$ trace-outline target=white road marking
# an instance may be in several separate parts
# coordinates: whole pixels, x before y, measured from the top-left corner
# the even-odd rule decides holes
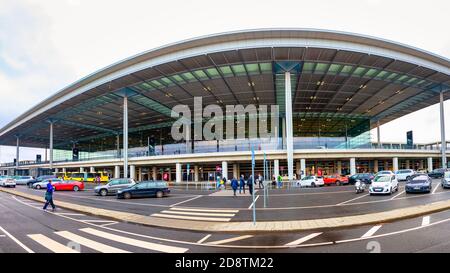
[[[98,225],[103,227],[113,225],[118,223],[120,222],[112,222],[110,223],[102,224]]]
[[[203,196],[204,195],[198,195],[198,196],[191,198],[187,200],[182,201],[171,205],[169,206],[172,207],[188,202],[192,201],[199,198]]]
[[[248,208],[249,209],[250,209],[254,206],[260,195],[258,195]]]
[[[364,235],[361,236],[361,238],[366,238],[371,236],[375,234],[382,226],[383,225],[378,225],[371,228],[371,229],[367,231]]]
[[[184,215],[203,216],[217,216],[228,217],[232,217],[236,215],[234,214],[215,213],[193,212],[179,211],[177,211],[167,210],[165,210],[160,212],[160,213],[179,214]]]
[[[157,213],[150,215],[154,217],[169,218],[175,219],[194,220],[207,221],[224,222],[228,222],[232,219],[230,218],[224,218],[208,217],[204,217],[186,216],[176,215],[162,214]]]
[[[196,242],[200,244],[207,240],[212,234],[209,234],[203,237],[203,238]]]
[[[426,226],[430,224],[430,216],[425,216],[422,218],[422,222],[421,226]]]
[[[361,196],[342,202],[336,205],[342,205],[350,202],[356,200],[360,199],[369,195],[370,194],[366,194]]]
[[[244,236],[240,236],[227,239],[215,241],[205,243],[209,245],[210,244],[216,245],[230,243],[228,242],[233,242],[249,238],[253,237],[253,235],[242,235]]]
[[[26,246],[12,235],[8,232],[2,227],[0,225],[0,231],[2,231],[2,233],[3,233],[11,239],[26,251],[29,253],[33,253],[35,252],[31,250],[31,249]]]
[[[6,237],[6,235],[2,235],[4,234],[0,235],[0,237]]]
[[[138,240],[110,233],[105,232],[91,228],[84,228],[80,230],[89,234],[104,238],[110,240],[142,248],[161,252],[170,253],[183,253],[189,250],[188,249],[179,247],[170,246],[159,244]]]
[[[435,194],[436,191],[440,186],[442,184],[438,183],[437,184],[433,191],[432,190],[432,194]]]
[[[232,213],[238,213],[239,211],[240,210],[236,210],[214,209],[208,209],[198,208],[198,209],[190,207],[191,208],[186,208],[174,207],[170,209],[172,210],[187,211],[204,212],[215,212]]]
[[[400,192],[396,195],[389,199],[392,200],[393,200],[397,197],[403,194],[404,192],[405,194],[405,190],[404,190]]]
[[[117,223],[117,221],[105,220],[85,220],[81,219],[79,220],[83,222],[96,223],[110,223],[114,222]]]
[[[83,237],[73,233],[66,231],[59,231],[61,232],[56,232],[54,233],[70,241],[75,242],[79,244],[103,253],[130,253],[130,252],[117,248],[106,245],[89,239]]]
[[[75,216],[85,216],[85,214],[77,213],[64,213],[60,212],[62,213],[54,213],[58,215]]]
[[[322,232],[317,232],[319,233],[313,233],[296,240],[286,244],[284,245],[288,246],[294,246],[299,245],[316,237],[322,234]]]
[[[55,253],[79,253],[79,252],[50,238],[44,235],[40,234],[29,234],[27,236],[41,245]]]

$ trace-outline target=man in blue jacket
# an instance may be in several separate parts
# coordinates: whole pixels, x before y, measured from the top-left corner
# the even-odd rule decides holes
[[[242,189],[244,194],[245,194],[245,184],[244,175],[241,175],[240,179],[239,188],[239,193],[241,194]]]
[[[231,186],[233,190],[234,194],[234,197],[236,197],[236,193],[238,186],[238,182],[236,178],[234,176],[233,179],[231,181]]]
[[[45,198],[46,202],[43,208],[43,210],[46,210],[48,205],[50,204],[52,207],[52,211],[55,211],[56,208],[53,202],[53,195],[54,189],[51,183],[51,180],[49,180],[49,182],[47,184],[47,189],[45,194]]]

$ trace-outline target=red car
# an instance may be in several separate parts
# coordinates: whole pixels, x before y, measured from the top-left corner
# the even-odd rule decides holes
[[[76,181],[72,181],[70,180],[66,181],[62,180],[64,181],[52,182],[53,188],[54,186],[55,191],[75,191],[84,190],[84,183],[82,182]]]
[[[338,175],[333,175],[325,177],[324,178],[324,184],[327,185],[335,184],[339,186],[340,185],[347,184],[349,183],[348,178],[349,177]]]

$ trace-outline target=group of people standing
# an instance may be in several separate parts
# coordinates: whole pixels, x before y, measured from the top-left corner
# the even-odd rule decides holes
[[[235,196],[237,196],[237,190],[239,190],[239,194],[245,194],[246,188],[247,186],[249,192],[251,196],[253,193],[254,186],[258,184],[259,189],[264,189],[263,178],[260,174],[255,175],[256,179],[255,180],[251,174],[246,180],[244,175],[242,174],[239,179],[239,180],[235,177],[232,178],[230,184]],[[224,189],[226,189],[227,180],[226,176],[225,178],[224,176],[220,182],[220,186],[223,186]]]

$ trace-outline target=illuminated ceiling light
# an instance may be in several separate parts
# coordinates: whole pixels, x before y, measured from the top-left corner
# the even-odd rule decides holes
[[[341,111],[343,109],[341,107],[337,107],[337,109],[335,110]]]
[[[327,122],[330,122],[331,120],[332,119],[327,119]]]
[[[370,113],[372,111],[369,109],[365,112]]]
[[[359,89],[360,87],[360,89],[364,89],[368,86],[366,85],[360,85]]]
[[[354,121],[356,120],[351,120],[352,123],[356,122]]]
[[[301,121],[305,121],[304,117],[303,119],[302,117]]]
[[[99,112],[98,110],[97,115],[102,115],[103,114],[100,110]]]
[[[207,90],[211,91],[212,90],[211,87],[207,86]]]
[[[325,82],[323,81],[319,81],[315,84],[318,86],[323,86]]]
[[[346,101],[351,101],[353,99],[349,97],[348,98],[347,96]]]

